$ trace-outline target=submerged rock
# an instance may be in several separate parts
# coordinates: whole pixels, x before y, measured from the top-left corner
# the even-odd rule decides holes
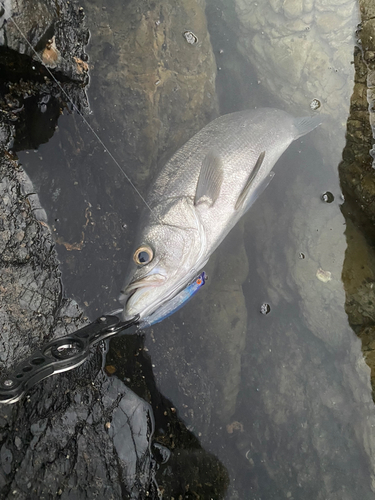
[[[354,0],[328,1],[293,0],[277,1],[235,0],[235,7],[238,18],[240,33],[237,43],[238,49],[249,62],[255,67],[260,85],[264,86],[280,102],[280,106],[293,114],[311,114],[311,103],[318,100],[320,104],[319,112],[326,114],[326,122],[316,137],[320,150],[324,152],[324,161],[335,168],[335,162],[345,143],[344,128],[347,117],[348,105],[353,86],[353,68],[351,64],[353,51],[354,33],[359,20],[358,6]]]
[[[235,5],[242,36],[238,39],[238,48],[256,68],[262,84],[269,88],[290,110],[307,111],[312,100],[317,99],[321,102],[324,112],[336,119],[346,120],[340,111],[344,102],[348,102],[352,89],[352,78],[353,72],[351,67],[353,34],[359,19],[356,2],[349,0],[326,2],[320,1],[312,2],[308,0],[268,1],[264,2],[237,0]]]
[[[262,481],[261,491],[278,492],[277,497],[350,499],[360,492],[362,498],[370,499],[374,496],[375,473],[373,462],[375,447],[372,429],[375,424],[375,416],[369,372],[362,353],[360,343],[348,323],[344,307],[346,298],[341,277],[347,242],[344,232],[344,220],[337,201],[327,205],[320,198],[322,179],[331,186],[335,185],[334,176],[329,180],[322,170],[309,173],[312,166],[320,163],[313,154],[306,166],[294,165],[289,154],[283,164],[285,177],[277,186],[270,184],[271,195],[248,227],[248,249],[254,257],[252,274],[256,273],[254,289],[268,297],[272,307],[271,313],[264,317],[252,316],[242,369],[243,377],[242,391],[250,391],[252,398],[244,399],[241,410],[247,415],[248,426],[238,438],[238,444],[249,462],[254,474],[259,478],[262,470],[272,485]],[[359,459],[363,465],[355,481],[351,475],[352,466]],[[288,201],[279,211],[280,189]],[[264,226],[272,237],[272,245],[263,239]],[[298,258],[301,250],[306,258]],[[328,273],[331,279],[321,279]],[[296,480],[290,481],[291,474]]]
[[[92,35],[90,50],[95,63],[92,73],[91,89],[96,101],[93,106],[98,122],[105,123],[107,128],[112,128],[112,142],[117,145],[117,153],[138,185],[144,185],[159,161],[163,161],[188,139],[216,116],[218,112],[215,88],[216,64],[210,41],[205,13],[205,2],[201,0],[182,0],[177,3],[172,0],[142,0],[128,6],[124,17],[124,7],[120,2],[109,5],[106,1],[97,0],[87,5],[88,22],[98,27]],[[185,33],[191,33],[195,43],[188,43]]]

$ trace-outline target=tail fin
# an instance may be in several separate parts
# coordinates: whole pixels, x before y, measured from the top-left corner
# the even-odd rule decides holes
[[[295,139],[296,139],[310,132],[320,125],[325,119],[325,115],[321,114],[310,117],[310,116],[298,118],[295,118],[294,122],[296,133]]]

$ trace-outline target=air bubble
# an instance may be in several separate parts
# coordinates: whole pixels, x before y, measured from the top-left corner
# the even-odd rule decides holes
[[[321,103],[318,99],[314,98],[310,103],[310,108],[314,111],[320,108],[321,107]]]
[[[267,303],[263,303],[260,308],[260,313],[264,315],[270,314],[269,313],[271,310],[271,308],[269,304]]]
[[[183,35],[185,39],[189,44],[193,45],[198,43],[198,38],[192,31],[188,31],[188,30],[183,32]]]
[[[321,197],[322,201],[324,201],[326,203],[332,203],[334,200],[334,195],[330,192],[326,191],[328,192],[323,193]]]

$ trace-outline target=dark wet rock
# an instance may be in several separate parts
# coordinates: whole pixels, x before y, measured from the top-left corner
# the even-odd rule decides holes
[[[356,47],[354,55],[355,66],[356,68],[355,83],[351,103],[351,110],[347,125],[347,142],[343,152],[343,160],[339,166],[340,180],[343,192],[347,199],[352,198],[360,210],[373,222],[375,221],[375,214],[373,210],[373,201],[375,194],[374,185],[374,172],[371,164],[372,160],[369,152],[372,148],[372,138],[371,127],[369,117],[367,95],[367,77],[368,71],[360,50]]]
[[[350,114],[347,125],[347,140],[343,155],[343,160],[339,166],[340,180],[345,197],[351,198],[371,221],[375,221],[374,203],[375,195],[375,188],[373,162],[370,152],[373,148],[374,124],[373,102],[375,65],[372,54],[375,49],[375,44],[373,16],[374,15],[372,2],[361,0],[360,7],[362,22],[358,32],[359,46],[354,49],[355,83],[351,103]]]
[[[0,496],[5,499],[10,492],[20,499],[34,497],[89,498],[93,496],[119,498],[130,495],[134,498],[145,498],[147,490],[152,499],[152,470],[150,440],[153,430],[153,420],[151,407],[115,378],[109,380],[101,374],[101,352],[97,351],[82,368],[68,374],[56,376],[37,385],[26,398],[12,406],[0,405]],[[63,295],[57,258],[49,227],[43,222],[38,221],[28,200],[27,191],[31,183],[15,159],[7,151],[0,161],[2,186],[0,216],[2,227],[1,282],[0,306],[1,374],[48,339],[62,336],[77,329],[85,320],[76,303]]]
[[[367,67],[367,98],[369,106],[368,110],[373,139],[375,140],[375,43],[374,41],[375,25],[374,19],[375,11],[373,3],[365,0],[360,1],[362,22],[359,34],[363,59]],[[375,169],[375,147],[374,143],[371,152],[373,160],[372,165]]]
[[[366,326],[362,328],[356,332],[362,343],[362,350],[365,358],[366,364],[370,367],[371,371],[371,383],[374,393],[375,383],[375,326],[374,325],[370,326]]]
[[[88,77],[88,67],[86,62],[82,60],[82,55],[89,36],[88,30],[82,24],[84,12],[77,2],[72,2],[40,0],[31,2],[10,0],[5,2],[3,12],[0,18],[0,66],[7,76],[18,74],[31,80],[49,78],[48,68],[56,74],[80,83],[87,83]]]
[[[0,105],[2,109],[2,120],[15,126],[13,152],[25,149],[37,149],[39,145],[48,141],[53,135],[58,119],[64,108],[78,107],[81,112],[88,112],[88,105],[84,87],[88,82],[88,64],[81,59],[85,53],[85,47],[88,41],[88,31],[83,22],[83,12],[75,2],[50,2],[42,0],[33,2],[14,2],[10,0],[5,3],[5,9],[0,21]]]
[[[78,108],[81,112],[86,113],[88,109],[88,103],[84,89],[70,82],[57,82],[50,80],[42,83],[30,81],[9,82],[4,80],[0,82],[2,92],[0,96],[0,103],[4,122],[14,126],[14,137],[11,149],[16,152],[26,149],[36,150],[42,144],[47,142],[54,134],[63,109],[69,107]]]
[[[359,46],[354,49],[355,79],[353,93],[351,100],[350,114],[347,124],[346,146],[343,152],[343,159],[339,166],[340,180],[345,199],[342,211],[346,219],[346,227],[347,247],[342,276],[346,293],[346,302],[345,309],[348,315],[348,321],[361,340],[366,362],[371,369],[371,381],[374,390],[374,372],[375,368],[373,352],[372,333],[375,322],[375,306],[373,302],[372,291],[375,273],[375,258],[373,245],[375,214],[374,210],[375,190],[375,180],[373,156],[374,131],[373,94],[375,66],[373,56],[375,34],[373,21],[374,7],[372,2],[360,1],[362,22],[358,31]]]
[[[90,358],[82,367],[69,374],[56,376],[38,384],[20,402],[10,406],[0,405],[0,498],[14,497],[19,499],[36,498],[91,498],[95,496],[102,498],[142,498],[155,496],[155,488],[151,486],[153,470],[150,442],[153,430],[153,420],[151,408],[116,378],[108,379],[101,371],[101,350],[94,349]],[[21,147],[20,131],[29,129],[30,123],[25,126],[25,117],[30,115],[29,101],[33,101],[41,114],[46,114],[51,98],[65,105],[61,88],[54,82],[3,81],[1,105],[2,111],[0,129],[1,153],[0,164],[0,266],[1,282],[0,305],[0,375],[11,370],[12,366],[50,339],[60,337],[78,328],[87,321],[76,302],[66,297],[63,291],[55,244],[36,190],[12,151]],[[77,101],[84,94],[71,83],[65,83],[65,89],[70,88]],[[15,42],[14,33],[7,32],[10,42]],[[84,100],[79,102],[82,110],[86,105]],[[56,23],[56,40],[60,28]]]
[[[151,408],[116,378],[109,379],[98,372],[101,359],[97,357],[73,374],[49,379],[36,388],[23,404],[1,410],[6,413],[7,424],[3,428],[3,450],[1,456],[2,471],[5,475],[0,483],[2,497],[6,497],[7,492],[16,492],[16,497],[21,499],[33,497],[90,498],[94,496],[113,498],[154,498],[153,489],[149,490],[153,467],[149,444],[153,429],[153,420]],[[10,436],[16,436],[13,443]]]
[[[354,327],[359,325],[374,324],[375,322],[375,290],[374,292],[375,282],[364,282],[350,297],[346,305],[346,310],[351,323]]]
[[[5,499],[10,492],[18,498],[41,498],[45,496],[68,498],[88,498],[94,495],[122,498],[126,490],[136,498],[143,498],[149,488],[151,473],[149,442],[153,431],[152,412],[148,405],[129,390],[117,379],[108,380],[100,374],[101,356],[99,351],[80,369],[70,374],[57,376],[40,384],[30,392],[30,396],[11,406],[0,405],[0,496]],[[82,325],[85,320],[76,303],[63,295],[57,258],[49,226],[35,217],[35,211],[28,200],[28,190],[33,186],[16,160],[6,149],[3,142],[3,154],[0,160],[1,193],[0,220],[2,227],[0,317],[0,331],[1,351],[0,366],[2,374],[48,339],[62,336]],[[9,140],[12,132],[3,124],[2,136]],[[112,420],[113,424],[111,432],[104,425]],[[127,457],[123,448],[127,442]]]
[[[361,340],[364,358],[371,371],[371,380],[373,391],[375,387],[375,353],[373,340],[375,339],[375,304],[373,290],[375,283],[375,256],[372,243],[374,235],[374,227],[363,215],[354,202],[346,200],[342,208],[346,221],[346,229],[347,247],[343,264],[342,277],[346,294],[345,310],[348,316],[348,322]]]
[[[1,230],[0,246],[1,250],[1,279],[2,293],[0,297],[1,303],[1,336],[2,340],[1,359],[2,367],[8,367],[16,361],[30,353],[47,335],[51,335],[57,326],[55,316],[56,309],[64,305],[57,259],[53,248],[54,244],[48,226],[42,221],[38,221],[33,213],[37,202],[34,196],[33,207],[28,199],[29,193],[34,193],[31,182],[14,157],[6,149],[0,161],[1,177],[1,208],[0,212]],[[18,334],[12,333],[15,328]]]

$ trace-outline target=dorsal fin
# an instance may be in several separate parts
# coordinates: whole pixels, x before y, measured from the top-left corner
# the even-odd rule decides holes
[[[197,185],[194,202],[195,206],[201,203],[208,203],[211,207],[215,202],[219,195],[223,178],[223,171],[222,162],[220,156],[211,151],[205,157],[202,163]]]
[[[263,151],[259,156],[255,165],[252,171],[251,172],[249,177],[235,204],[235,210],[238,210],[243,207],[243,205],[248,194],[251,186],[259,171],[263,162],[265,155],[265,151]]]

